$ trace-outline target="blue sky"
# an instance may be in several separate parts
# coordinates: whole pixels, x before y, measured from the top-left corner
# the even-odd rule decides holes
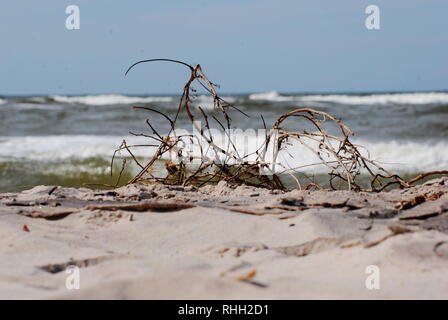
[[[108,93],[141,94],[178,93],[185,81],[188,72],[177,65],[157,64],[141,65],[125,78],[124,71],[135,60],[164,57],[183,60],[192,64],[200,63],[211,79],[220,84],[222,92],[261,92],[275,90],[282,92],[421,91],[448,89],[448,1],[444,0],[305,0],[226,0],[220,1],[172,0],[168,1],[148,0],[119,1],[103,0],[13,0],[0,3],[0,94],[8,95]],[[78,5],[81,12],[81,29],[68,31],[65,27],[65,8],[72,4]],[[364,24],[366,18],[365,9],[371,3],[380,7],[381,29],[375,31],[367,30]]]

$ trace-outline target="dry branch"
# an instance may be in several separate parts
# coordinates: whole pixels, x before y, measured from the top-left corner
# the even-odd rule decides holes
[[[174,120],[159,110],[147,107],[135,107],[158,115],[168,122],[170,130],[166,135],[160,134],[148,118],[146,122],[153,133],[149,134],[140,133],[132,135],[147,137],[152,140],[157,148],[151,158],[145,165],[140,163],[131,151],[134,146],[128,146],[125,141],[115,152],[111,162],[112,167],[117,151],[125,150],[141,170],[129,183],[159,183],[171,185],[190,185],[201,186],[205,184],[215,184],[222,181],[237,185],[243,184],[272,189],[287,189],[283,178],[287,176],[293,179],[299,188],[308,189],[322,189],[326,188],[300,170],[310,166],[322,166],[327,169],[329,189],[338,189],[345,186],[350,190],[377,192],[385,190],[392,185],[402,188],[408,188],[418,181],[432,174],[447,174],[448,171],[429,172],[420,175],[410,181],[406,181],[396,174],[390,173],[374,161],[365,156],[358,150],[363,147],[351,143],[350,137],[354,135],[353,131],[346,125],[326,112],[305,108],[296,109],[280,116],[271,128],[267,130],[262,144],[256,151],[249,154],[239,154],[235,141],[227,132],[231,127],[230,109],[246,114],[220,97],[216,92],[217,85],[210,81],[203,71],[200,65],[193,66],[181,61],[169,59],[152,59],[136,62],[127,70],[126,74],[136,65],[147,62],[167,62],[181,64],[190,70],[190,75],[185,85]],[[280,162],[281,154],[289,152],[295,141],[303,150],[311,153],[318,159],[316,163],[294,167],[286,166]],[[212,97],[214,109],[222,119],[214,115],[209,115],[202,107],[192,108],[195,93],[194,84],[202,88]],[[176,131],[178,118],[181,112],[185,114],[198,134],[177,135]],[[228,142],[226,147],[222,147],[217,144],[211,130],[210,121],[214,121],[226,135]],[[313,130],[298,128],[294,131],[284,129],[286,122],[302,119],[312,126]],[[152,167],[159,161],[165,161],[165,172],[161,175],[154,174]],[[370,188],[364,188],[359,181],[362,173],[370,176]],[[338,128],[338,134],[329,134],[326,128],[329,124]],[[200,155],[195,154],[187,145],[197,143]],[[307,179],[307,183],[302,186],[299,175]],[[263,116],[261,116],[264,128],[267,129]],[[255,160],[248,161],[249,157],[255,155]],[[124,162],[120,174],[120,178],[126,164]],[[297,125],[299,121],[294,121],[292,125]]]

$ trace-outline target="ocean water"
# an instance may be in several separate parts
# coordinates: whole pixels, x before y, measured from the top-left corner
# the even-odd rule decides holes
[[[152,120],[161,134],[169,131],[169,123],[152,113],[132,109],[132,106],[148,106],[174,117],[180,97],[176,96],[128,96],[112,94],[108,95],[0,97],[0,193],[26,189],[39,184],[57,184],[67,186],[81,186],[87,183],[99,183],[114,184],[120,167],[119,162],[114,168],[115,176],[110,176],[110,161],[115,150],[124,139],[130,144],[149,144],[154,143],[144,137],[133,137],[129,132],[152,134],[145,122],[146,118]],[[369,94],[281,94],[274,91],[247,95],[224,95],[223,98],[232,103],[249,116],[247,117],[236,111],[231,112],[233,127],[243,130],[263,128],[261,113],[269,127],[282,114],[300,107],[309,107],[330,113],[345,123],[357,134],[351,140],[364,146],[372,159],[379,161],[386,169],[407,176],[430,170],[448,170],[448,92]],[[212,99],[200,94],[194,101],[194,108],[199,106],[212,113]],[[135,154],[143,160],[149,158],[154,151],[154,147],[149,146],[135,149]],[[308,156],[299,150],[288,165],[295,166],[302,164]],[[180,113],[178,124],[182,128],[191,132],[191,125],[184,114]],[[290,129],[300,130],[307,128],[305,123],[288,121]],[[122,182],[130,178],[137,168],[131,167],[123,173]]]

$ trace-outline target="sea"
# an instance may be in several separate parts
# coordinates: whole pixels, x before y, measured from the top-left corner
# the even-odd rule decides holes
[[[96,184],[115,184],[121,165],[119,161],[113,167],[113,176],[111,176],[111,158],[124,139],[128,144],[149,145],[155,142],[143,136],[134,136],[129,132],[151,134],[151,130],[145,122],[146,118],[153,122],[161,134],[166,134],[170,128],[169,123],[155,113],[134,109],[134,106],[150,107],[174,118],[181,97],[174,95],[150,95],[134,96],[113,94],[69,96],[58,95],[36,96],[0,96],[0,192],[13,192],[30,188],[37,185],[61,185],[71,187],[92,186]],[[261,114],[267,126],[271,126],[280,115],[298,108],[307,107],[326,112],[341,120],[356,133],[351,140],[367,149],[370,158],[379,162],[386,169],[408,177],[429,170],[448,170],[448,92],[430,92],[331,94],[301,94],[272,92],[241,94],[224,94],[223,98],[234,105],[245,114],[235,110],[231,112],[232,126],[243,130],[264,128]],[[213,98],[199,93],[193,102],[193,108],[201,107],[213,114]],[[135,155],[143,161],[150,158],[155,150],[153,146],[135,148]],[[191,124],[185,114],[180,112],[177,125],[186,130],[191,130]],[[130,166],[122,173],[121,185],[132,177],[138,168]],[[300,120],[288,124],[293,130],[302,130]],[[295,156],[291,165],[300,165],[303,158]]]

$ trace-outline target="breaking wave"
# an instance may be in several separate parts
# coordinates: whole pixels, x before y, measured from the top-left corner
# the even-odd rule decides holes
[[[0,162],[4,161],[19,160],[60,161],[78,159],[99,158],[110,159],[114,151],[124,138],[119,136],[73,135],[54,135],[56,136],[0,137]],[[438,170],[445,170],[448,166],[448,142],[444,141],[432,142],[399,141],[377,142],[359,140],[354,142],[363,146],[370,152],[370,158],[380,162],[385,169],[393,170],[399,172],[408,172]],[[316,160],[312,153],[302,151],[298,146],[288,150],[294,156],[287,161],[287,165],[293,167],[310,163]],[[239,141],[246,141],[237,147],[244,152],[251,153],[257,149],[257,137],[246,136]],[[143,147],[133,149],[136,156],[149,157],[154,153],[155,147]],[[124,137],[129,145],[136,144],[147,144],[152,142],[142,137],[128,136]]]

